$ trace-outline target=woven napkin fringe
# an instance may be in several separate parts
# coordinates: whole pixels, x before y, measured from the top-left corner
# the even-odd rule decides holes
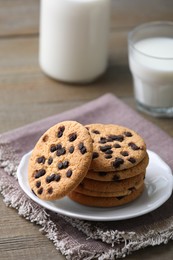
[[[113,248],[114,244],[119,244],[123,242],[123,243],[127,244],[127,241],[132,240],[135,235],[136,237],[136,233],[134,232],[127,232],[115,230],[105,231],[105,232],[101,229],[97,227],[94,230],[93,226],[92,228],[90,222],[86,222],[75,218],[70,218],[66,216],[62,216],[66,221],[79,230],[85,233],[88,237],[88,239],[101,239],[102,241],[112,245]]]
[[[153,246],[155,245],[159,245],[162,243],[166,244],[169,240],[173,240],[173,217],[171,217],[165,220],[164,224],[163,225],[163,220],[160,226],[159,223],[158,223],[146,226],[143,226],[143,234],[140,230],[140,233],[134,232],[127,232],[115,230],[110,230],[104,231],[101,229],[97,227],[98,228],[93,229],[92,225],[89,221],[88,223],[84,221],[78,219],[74,219],[64,216],[63,217],[64,219],[73,226],[85,233],[88,237],[88,239],[99,239],[109,244],[112,244],[112,248],[117,242],[117,244],[124,243],[124,247],[122,247],[121,252],[121,254],[117,254],[120,256],[118,257],[124,257],[122,256],[130,253],[130,252],[138,250],[138,249],[147,247],[149,245]],[[159,228],[162,227],[161,229]]]
[[[0,168],[3,168],[5,172],[9,174],[10,175],[14,176],[15,180],[17,178],[16,174],[18,165],[19,163],[19,159],[16,157],[14,152],[10,149],[9,150],[10,145],[8,143],[6,144],[0,144]]]

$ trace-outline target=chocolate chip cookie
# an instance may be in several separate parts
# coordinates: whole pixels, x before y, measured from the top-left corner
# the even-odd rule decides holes
[[[143,181],[145,176],[145,172],[142,172],[142,173],[136,176],[130,178],[117,181],[109,181],[105,182],[84,178],[82,182],[78,185],[74,191],[77,192],[89,195],[94,191],[98,198],[100,193],[104,193],[105,195],[111,193],[117,193],[118,195],[122,194],[122,192],[130,190],[132,190],[140,185]]]
[[[105,182],[108,181],[116,181],[125,179],[133,177],[145,171],[149,161],[149,158],[147,152],[146,155],[143,160],[133,167],[131,167],[131,168],[118,171],[108,172],[103,171],[99,171],[97,172],[90,169],[87,174],[85,178],[87,178],[91,179]]]
[[[86,126],[92,138],[93,142],[93,154],[90,169],[101,172],[118,171],[131,168],[133,167],[143,160],[146,155],[146,146],[143,138],[134,131],[128,128],[122,126],[109,124],[108,125],[100,124],[91,124]]]
[[[78,203],[82,204],[86,206],[99,207],[109,207],[120,206],[125,204],[131,202],[139,197],[142,193],[144,189],[144,183],[142,183],[140,187],[137,188],[139,189],[135,189],[129,194],[124,196],[110,197],[98,197],[90,196],[73,191],[68,194],[69,198]]]
[[[34,194],[40,198],[44,200],[55,200],[63,197],[68,194],[71,190],[75,189],[87,174],[92,158],[93,148],[91,136],[85,127],[79,123],[75,121],[65,121],[57,124],[52,127],[45,132],[40,138],[34,148],[31,156],[29,161],[28,174],[29,184]]]

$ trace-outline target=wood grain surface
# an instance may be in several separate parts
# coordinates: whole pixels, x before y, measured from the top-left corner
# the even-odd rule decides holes
[[[105,74],[95,82],[89,85],[68,85],[64,83],[56,81],[46,76],[41,70],[38,63],[39,20],[39,16],[40,0],[0,0],[0,133],[2,133],[46,117],[72,108],[82,104],[100,96],[105,93],[110,92],[116,95],[130,106],[136,109],[134,100],[132,80],[128,65],[127,38],[129,31],[136,26],[146,22],[160,20],[173,20],[173,0],[112,0],[110,37],[109,44],[109,65]],[[54,247],[52,243],[39,231],[39,227],[34,225],[18,215],[16,211],[6,207],[1,196],[0,201],[0,259],[5,260],[31,259],[52,260],[65,258]],[[170,242],[166,245],[151,247],[134,253],[125,259],[159,259],[172,259],[173,251],[173,242]],[[173,136],[173,119],[160,119],[149,116],[139,112],[143,116]]]

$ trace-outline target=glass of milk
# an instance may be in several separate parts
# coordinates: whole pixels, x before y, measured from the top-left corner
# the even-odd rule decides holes
[[[173,117],[173,22],[151,22],[139,26],[129,33],[128,38],[129,64],[131,72],[133,77],[134,87],[134,92],[137,105],[137,108],[154,116],[161,117]]]
[[[71,83],[87,83],[92,81],[99,77],[107,69],[108,53],[109,27],[110,25],[110,0],[41,0],[40,19],[39,57],[39,62],[42,69],[46,74],[55,79]]]

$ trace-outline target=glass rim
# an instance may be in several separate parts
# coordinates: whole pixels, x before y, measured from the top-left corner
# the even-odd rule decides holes
[[[153,58],[159,60],[172,60],[173,58],[173,57],[159,57],[152,55],[147,54],[143,52],[136,48],[132,39],[133,37],[136,33],[144,28],[158,26],[171,26],[173,30],[173,21],[154,21],[152,22],[148,22],[137,26],[128,33],[128,46],[130,47],[134,50],[140,54],[149,58]]]

